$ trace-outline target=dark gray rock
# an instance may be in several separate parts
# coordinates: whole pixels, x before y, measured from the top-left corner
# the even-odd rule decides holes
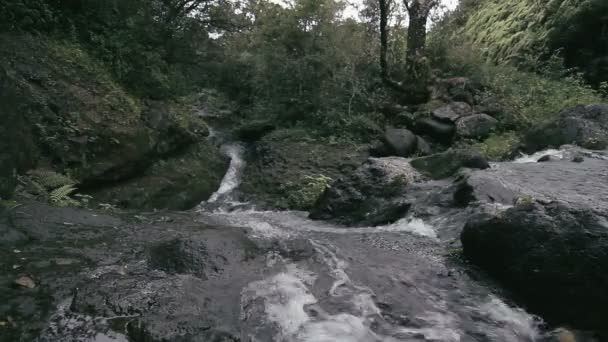
[[[462,117],[456,121],[456,134],[461,137],[468,138],[482,139],[487,137],[496,127],[499,121],[486,114],[480,113],[482,114],[476,114],[464,117]]]
[[[384,141],[386,145],[388,151],[390,155],[401,157],[408,157],[416,152],[417,146],[417,138],[415,134],[410,131],[406,129],[387,128],[385,132],[384,137]]]
[[[427,135],[432,138],[438,141],[445,143],[451,142],[454,136],[455,132],[455,125],[451,123],[447,123],[438,121],[432,118],[423,118],[416,120],[415,129],[417,134]]]
[[[267,134],[271,132],[276,128],[275,124],[267,120],[256,120],[248,122],[241,125],[235,129],[234,134],[238,140],[246,142],[253,142],[257,141]]]
[[[547,162],[552,160],[552,156],[550,155],[545,155],[543,156],[536,161],[538,162]]]
[[[424,156],[432,154],[432,148],[427,141],[423,138],[419,136],[417,136],[417,154],[420,156]]]
[[[387,158],[371,158],[357,170],[338,179],[319,199],[309,214],[312,219],[333,221],[342,224],[361,226],[373,226],[395,222],[406,214],[410,206],[410,202],[405,202],[402,197],[407,185],[423,178],[419,173],[410,166],[407,159],[391,157]]]
[[[410,163],[415,169],[429,177],[435,179],[441,179],[449,177],[455,174],[461,167],[483,169],[490,167],[488,163],[484,157],[476,151],[464,149],[450,149],[444,152],[424,157],[413,159]]]
[[[526,304],[545,317],[559,321],[575,322],[588,328],[601,327],[603,323],[601,317],[606,317],[608,305],[608,296],[604,290],[608,282],[608,276],[600,270],[608,268],[608,196],[608,161],[600,158],[587,158],[581,163],[572,163],[568,158],[561,160],[555,159],[550,163],[501,163],[491,169],[467,172],[457,179],[454,197],[456,204],[463,206],[468,205],[478,213],[468,219],[461,236],[466,257],[495,277],[524,298]]]
[[[473,113],[472,109],[470,105],[464,102],[453,102],[445,106],[435,109],[432,113],[433,118],[439,121],[450,123],[455,123],[459,118],[471,115]]]
[[[605,212],[596,212],[590,209],[576,208],[564,203],[554,203],[542,205],[535,202],[524,202],[498,215],[479,215],[469,219],[461,235],[465,256],[525,298],[529,306],[543,313],[545,317],[575,322],[586,328],[601,327],[608,312],[608,294],[605,290],[608,285],[608,276],[605,271],[608,267],[608,220]]]
[[[604,149],[608,147],[608,104],[592,104],[588,105],[580,105],[563,110],[556,118],[532,127],[525,137],[524,141],[527,152],[535,152],[550,147],[556,148],[565,144],[575,144],[582,147],[590,149]]]

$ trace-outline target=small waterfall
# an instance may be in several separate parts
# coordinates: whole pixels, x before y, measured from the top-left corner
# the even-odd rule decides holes
[[[228,144],[222,146],[221,149],[224,154],[230,158],[230,164],[228,169],[221,182],[219,189],[208,199],[207,203],[216,203],[220,201],[229,202],[234,200],[231,195],[236,188],[240,185],[242,172],[245,166],[245,162],[243,158],[244,151],[244,147],[238,143]]]

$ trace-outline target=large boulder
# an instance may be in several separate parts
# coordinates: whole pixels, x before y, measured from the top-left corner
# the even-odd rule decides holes
[[[411,160],[410,164],[417,170],[427,176],[433,179],[441,179],[449,177],[455,174],[460,168],[469,168],[484,169],[489,167],[489,165],[485,158],[479,153],[475,151],[466,149],[450,149],[444,152]]]
[[[459,118],[456,122],[456,134],[460,137],[467,138],[482,139],[488,137],[498,124],[498,120],[486,114],[482,113],[480,114],[475,114]]]
[[[228,159],[222,155],[218,148],[206,142],[202,142],[189,148],[183,153],[158,161],[138,177],[104,187],[92,193],[94,202],[99,203],[108,203],[122,208],[143,209],[164,209],[183,210],[190,209],[207,199],[217,190],[228,167]]]
[[[605,271],[608,267],[608,212],[597,212],[588,208],[577,208],[565,203],[556,202],[548,204],[523,201],[518,205],[498,215],[480,215],[472,217],[466,224],[461,236],[465,256],[523,296],[530,306],[542,312],[546,317],[581,324],[588,328],[602,327],[608,314],[608,276]]]
[[[269,133],[253,145],[246,155],[247,162],[239,190],[244,197],[263,207],[286,209],[309,210],[323,191],[328,183],[338,178],[343,174],[351,172],[359,167],[369,156],[369,146],[346,143],[329,144],[323,141],[311,138],[309,131],[298,129],[280,129]],[[383,143],[379,143],[378,150],[373,152],[382,155],[386,154]]]
[[[440,121],[451,123],[455,123],[459,118],[471,115],[473,113],[472,108],[470,105],[464,102],[452,102],[452,103],[438,108],[432,111],[432,117]]]
[[[602,270],[608,268],[608,199],[605,195],[608,191],[608,160],[596,154],[590,154],[580,163],[571,162],[566,154],[563,160],[556,156],[548,163],[501,163],[492,169],[472,171],[464,174],[458,179],[454,199],[457,204],[470,206],[476,214],[469,218],[461,235],[465,256],[522,296],[526,303],[547,318],[601,328],[608,311],[608,296],[605,290],[608,278]]]
[[[528,152],[535,152],[550,147],[556,148],[565,144],[575,144],[585,148],[594,149],[604,149],[608,147],[608,104],[591,104],[587,105],[580,105],[563,110],[556,118],[532,127],[525,137],[525,147]]]
[[[339,178],[330,188],[326,190],[316,203],[310,213],[311,219],[328,220],[351,226],[373,226],[391,223],[405,216],[411,204],[402,198],[407,185],[424,178],[416,170],[411,167],[407,159],[392,157],[387,158],[371,158],[358,169]]]
[[[387,148],[388,154],[401,157],[408,157],[416,152],[417,147],[418,143],[417,136],[413,133],[407,129],[387,128],[384,135],[383,139],[385,144]]]

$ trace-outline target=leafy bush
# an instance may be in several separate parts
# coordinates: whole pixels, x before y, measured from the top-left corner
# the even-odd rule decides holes
[[[563,109],[582,103],[588,103],[601,102],[603,98],[577,75],[570,75],[557,80],[540,74],[529,72],[523,72],[513,67],[507,66],[488,66],[485,70],[484,84],[488,87],[487,95],[500,99],[506,114],[501,118],[503,125],[517,129],[523,129],[534,123],[548,119]]]

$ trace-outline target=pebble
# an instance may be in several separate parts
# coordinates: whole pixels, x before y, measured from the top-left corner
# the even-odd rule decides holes
[[[28,288],[31,289],[36,287],[36,285],[34,281],[31,277],[27,276],[22,276],[18,278],[13,282],[17,285],[24,288]]]

